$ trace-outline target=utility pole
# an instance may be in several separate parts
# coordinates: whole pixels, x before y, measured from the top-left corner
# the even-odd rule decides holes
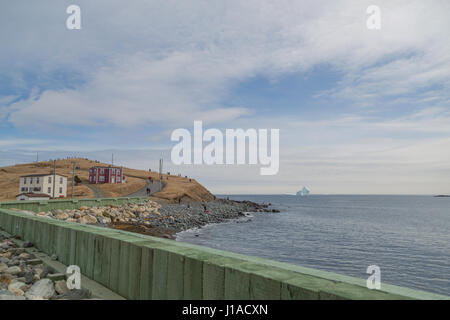
[[[55,193],[56,177],[56,160],[54,160],[53,178],[53,189],[52,191],[53,197],[52,196],[53,200],[55,197]]]
[[[162,189],[162,177],[163,163],[163,159],[162,157],[159,161],[159,178],[160,176],[159,183],[159,191],[163,190]]]
[[[74,182],[75,168],[76,162],[72,162],[73,164],[72,179],[72,200],[74,197]]]
[[[123,166],[121,166],[120,173],[120,196],[122,196],[122,192],[123,176],[124,176],[123,173]]]
[[[112,152],[112,166],[114,166],[114,155]]]

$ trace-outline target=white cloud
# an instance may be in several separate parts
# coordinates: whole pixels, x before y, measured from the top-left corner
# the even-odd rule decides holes
[[[44,144],[48,142],[47,140],[39,139],[23,139],[14,138],[10,139],[0,139],[0,147],[2,148],[15,147],[34,146],[40,145]]]
[[[27,48],[34,47],[34,52],[22,57],[25,65],[43,62],[42,77],[51,76],[52,71],[63,69],[81,73],[86,81],[72,89],[48,89],[40,95],[15,104],[9,121],[17,125],[27,125],[39,119],[46,123],[119,125],[130,127],[160,121],[173,124],[184,123],[195,118],[226,122],[249,112],[245,106],[226,106],[227,96],[233,87],[255,75],[263,75],[275,78],[283,74],[308,70],[319,64],[327,64],[343,73],[344,79],[331,94],[363,103],[368,100],[392,95],[407,94],[426,86],[441,84],[447,89],[450,76],[449,43],[441,40],[449,37],[450,21],[447,17],[448,2],[442,1],[379,1],[378,5],[382,8],[382,31],[368,31],[364,24],[367,18],[365,10],[371,1],[287,1],[199,1],[194,4],[169,1],[152,1],[127,4],[120,2],[80,2],[84,19],[83,30],[79,33],[67,31],[56,25],[58,12],[52,9],[43,14],[49,21],[39,21],[40,28],[53,36],[44,43],[37,42],[41,37],[30,38]],[[16,36],[2,57],[2,61],[10,61],[8,55],[25,49],[22,37]],[[35,21],[25,22],[25,26],[13,24],[20,36],[29,29]],[[29,4],[29,9],[23,8],[25,17],[34,6]],[[46,8],[45,2],[38,5]]]

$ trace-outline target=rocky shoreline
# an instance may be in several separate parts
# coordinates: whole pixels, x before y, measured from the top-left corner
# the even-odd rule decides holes
[[[278,212],[278,210],[269,208],[271,204],[259,204],[249,201],[238,201],[223,199],[218,199],[208,202],[194,202],[174,204],[160,203],[151,200],[138,204],[128,204],[120,206],[111,205],[103,207],[82,207],[78,209],[69,210],[63,210],[55,209],[49,212],[42,212],[36,213],[28,211],[16,210],[28,214],[42,217],[86,224],[96,225],[154,236],[174,239],[176,233],[190,229],[199,228],[208,224],[225,222],[234,219],[245,217],[247,212]]]

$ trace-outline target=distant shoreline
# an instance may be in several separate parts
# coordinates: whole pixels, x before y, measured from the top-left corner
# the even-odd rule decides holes
[[[246,216],[245,212],[280,212],[276,209],[269,209],[270,204],[261,204],[250,201],[240,201],[217,198],[216,200],[208,202],[192,202],[177,204],[160,202],[161,208],[158,210],[161,216],[154,216],[151,221],[151,225],[144,225],[141,223],[113,223],[113,228],[147,235],[171,239],[175,240],[178,233],[193,229],[198,229],[211,224],[223,223],[238,219]]]

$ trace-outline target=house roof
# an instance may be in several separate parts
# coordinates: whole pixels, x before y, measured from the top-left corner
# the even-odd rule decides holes
[[[30,177],[40,177],[49,176],[53,176],[53,173],[48,173],[46,174],[33,174],[20,176],[21,178]],[[59,174],[54,174],[57,176],[61,176],[67,178],[67,176]]]
[[[108,166],[94,166],[92,167],[91,168],[91,169],[96,168],[102,168],[107,169],[112,168],[117,169],[121,169],[120,167]]]
[[[39,193],[21,193],[16,196],[17,197],[23,195],[28,196],[30,198],[37,198],[46,197],[50,198],[51,197],[47,194]]]

